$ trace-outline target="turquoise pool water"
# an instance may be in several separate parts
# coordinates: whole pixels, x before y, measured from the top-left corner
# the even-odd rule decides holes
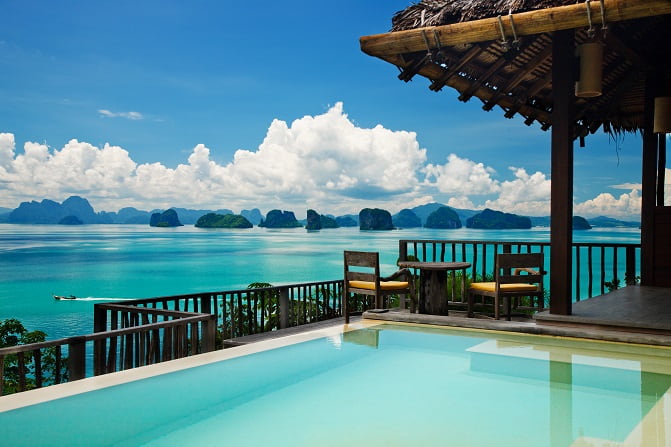
[[[671,350],[545,338],[384,324],[222,361],[0,413],[3,446],[89,446],[98,445],[131,446],[223,445],[232,446],[518,446],[570,446],[584,438],[623,442],[653,407],[658,406],[671,385]]]

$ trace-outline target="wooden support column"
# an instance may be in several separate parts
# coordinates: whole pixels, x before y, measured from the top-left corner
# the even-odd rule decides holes
[[[573,188],[573,131],[574,101],[574,30],[556,31],[553,36],[552,65],[552,95],[553,101],[551,147],[551,226],[550,314],[570,315],[572,308],[572,289],[571,285],[572,267],[572,210]]]
[[[657,181],[657,206],[664,206],[665,198],[665,180],[666,158],[666,134],[660,133],[662,134],[658,134],[658,158]]]
[[[645,89],[642,164],[641,219],[641,285],[655,285],[654,273],[655,219],[654,219],[656,200],[658,136],[653,133],[654,107],[654,99],[657,83],[655,75],[650,75],[646,81]]]

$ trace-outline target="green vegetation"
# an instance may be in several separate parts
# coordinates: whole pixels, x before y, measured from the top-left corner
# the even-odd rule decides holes
[[[246,218],[240,215],[228,214],[225,215],[213,213],[209,213],[200,217],[194,227],[203,228],[251,228],[254,226]]]
[[[257,282],[246,286],[250,293],[225,300],[221,305],[225,316],[225,320],[219,331],[223,339],[233,338],[280,329],[280,290],[269,283]],[[316,321],[336,317],[336,311],[328,305],[335,298],[330,290],[326,288],[320,288],[311,296],[291,297],[290,302],[288,326],[296,326]]]
[[[23,354],[23,360],[26,373],[25,389],[29,390],[37,387],[35,368],[41,368],[43,376],[42,386],[47,386],[55,383],[56,363],[56,348],[45,348],[40,351],[39,367],[36,367],[36,357],[34,352],[30,351]],[[46,338],[46,333],[39,331],[28,331],[19,320],[13,319],[0,320],[0,348],[43,342]],[[20,374],[19,355],[11,354],[4,357],[4,376],[2,390],[3,395],[11,394],[20,390]],[[67,380],[67,358],[62,358],[60,375],[63,382]]]

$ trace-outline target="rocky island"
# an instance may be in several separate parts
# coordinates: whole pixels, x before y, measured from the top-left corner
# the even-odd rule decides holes
[[[398,228],[412,228],[421,227],[422,225],[421,219],[410,209],[402,209],[397,215],[393,216],[392,221],[394,226]]]
[[[462,224],[456,212],[452,209],[446,206],[442,206],[434,211],[428,216],[425,224],[425,228],[442,229],[457,229],[462,227]]]
[[[587,230],[592,229],[592,227],[586,219],[580,216],[573,216],[572,221],[572,229],[575,230]]]
[[[467,228],[482,229],[530,229],[532,226],[530,218],[509,213],[506,213],[489,209],[486,209],[479,213],[468,219],[466,224]]]
[[[195,224],[195,227],[202,228],[252,228],[253,226],[251,222],[241,215],[227,214],[207,213],[199,218]]]
[[[360,230],[392,230],[394,227],[392,222],[391,215],[388,211],[376,208],[375,209],[365,208],[359,212],[359,226]]]
[[[337,228],[339,227],[335,219],[328,216],[318,214],[317,212],[311,209],[307,209],[307,223],[305,228],[308,230],[318,230],[330,228]]]
[[[290,211],[283,211],[276,209],[267,213],[265,221],[263,218],[258,225],[259,227],[274,228],[292,228],[301,227],[302,225],[296,218],[294,212]]]
[[[160,213],[153,213],[151,216],[149,225],[153,227],[174,227],[183,226],[178,217],[177,213],[174,209],[170,209]]]

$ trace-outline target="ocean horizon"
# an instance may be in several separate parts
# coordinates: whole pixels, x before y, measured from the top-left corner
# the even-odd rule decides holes
[[[0,224],[0,320],[18,318],[28,330],[42,330],[52,339],[93,332],[93,304],[99,302],[193,293],[244,289],[252,282],[266,282],[275,285],[342,279],[342,254],[344,250],[380,251],[383,274],[393,273],[398,255],[398,241],[402,239],[428,239],[550,242],[549,227],[533,227],[529,230],[481,230],[464,228],[446,230],[419,228],[384,231],[360,231],[358,227],[308,231],[303,228],[285,229],[254,228],[241,230],[197,228],[191,225],[173,228],[154,228],[144,225],[90,225],[76,226]],[[635,228],[596,228],[574,232],[574,242],[611,243],[640,243],[640,231]],[[53,294],[78,296],[76,301],[58,301],[53,299]]]

